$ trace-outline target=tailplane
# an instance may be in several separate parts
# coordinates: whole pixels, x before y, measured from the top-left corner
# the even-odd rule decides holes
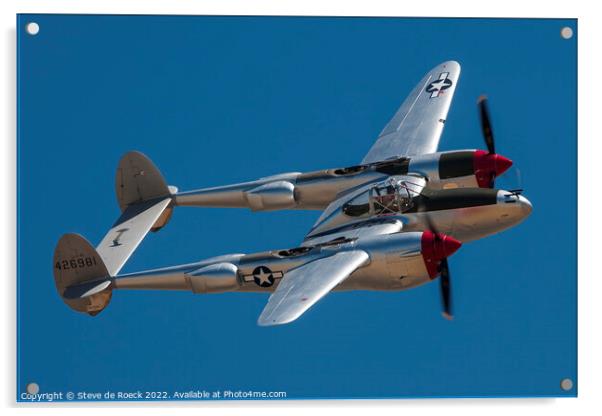
[[[77,234],[66,234],[61,237],[56,247],[54,257],[54,277],[57,290],[65,303],[76,311],[95,315],[104,309],[111,299],[112,277],[118,273],[149,231],[156,231],[164,226],[170,219],[172,210],[172,197],[178,190],[174,187],[168,186],[156,166],[144,155],[138,152],[129,152],[123,156],[118,165],[116,176],[116,192],[121,214],[96,249],[83,237]]]
[[[168,186],[158,169],[146,156],[139,152],[133,151],[125,154],[120,161],[117,169],[115,183],[117,200],[122,213],[97,247],[98,254],[103,258],[110,275],[116,275],[144,238],[149,231],[156,231],[165,226],[171,217],[173,207],[172,196],[178,190],[174,187]]]

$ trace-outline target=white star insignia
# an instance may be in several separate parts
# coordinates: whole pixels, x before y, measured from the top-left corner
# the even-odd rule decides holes
[[[436,81],[431,84],[431,88],[435,91],[437,91],[441,90],[441,89],[445,83],[445,80],[440,80]]]
[[[263,285],[265,283],[271,284],[271,280],[269,279],[272,274],[270,273],[266,273],[264,269],[260,269],[260,273],[255,276],[259,279],[259,283]]]

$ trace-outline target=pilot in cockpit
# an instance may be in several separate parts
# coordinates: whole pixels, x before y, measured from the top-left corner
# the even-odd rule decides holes
[[[390,181],[383,186],[377,186],[372,189],[372,199],[374,211],[375,214],[385,214],[390,213],[392,214],[407,211],[411,206],[411,199],[407,188],[403,183],[392,181]]]
[[[353,216],[360,216],[368,214],[375,215],[382,215],[402,213],[411,208],[412,204],[410,193],[405,183],[391,179],[384,183],[379,184],[373,187],[368,191],[357,196],[343,206],[343,211],[346,215]]]
[[[399,208],[396,202],[396,189],[393,184],[389,184],[383,187],[377,187],[373,188],[374,190],[373,200],[375,212],[377,214],[384,213],[388,211],[392,212],[398,212]]]

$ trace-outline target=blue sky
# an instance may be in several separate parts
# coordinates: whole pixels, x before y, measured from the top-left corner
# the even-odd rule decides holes
[[[41,391],[198,390],[285,390],[290,398],[454,396],[573,396],[559,388],[561,378],[576,378],[576,37],[566,41],[559,34],[564,25],[577,32],[576,20],[297,18],[21,15],[18,20],[19,105],[18,208],[19,289],[18,298],[18,393],[31,381],[39,383]],[[56,241],[65,232],[79,232],[96,245],[119,214],[114,192],[114,173],[121,154],[140,149],[155,162],[169,182],[183,190],[230,183],[288,171],[306,171],[357,164],[411,89],[430,68],[450,58],[461,62],[462,73],[439,149],[483,148],[476,106],[477,96],[487,93],[499,153],[511,158],[521,171],[523,187],[535,210],[524,223],[501,234],[465,245],[451,259],[455,321],[441,319],[437,283],[400,293],[356,292],[331,294],[291,325],[269,328],[255,326],[268,296],[260,294],[195,295],[182,292],[115,292],[110,306],[95,318],[73,313],[57,297],[52,277],[52,255]],[[217,255],[297,246],[320,212],[252,213],[246,210],[179,208],[165,230],[149,235],[122,271],[127,272],[187,262]],[[27,36],[22,27],[33,19],[41,25],[38,36]],[[509,177],[498,180],[498,186],[517,186]]]

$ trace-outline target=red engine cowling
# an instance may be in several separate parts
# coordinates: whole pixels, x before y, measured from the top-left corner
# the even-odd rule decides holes
[[[436,234],[428,230],[423,232],[421,243],[421,252],[428,272],[431,279],[434,279],[439,273],[439,267],[441,260],[450,256],[458,250],[462,244],[461,242],[450,236],[440,233]]]
[[[512,161],[504,156],[494,153],[489,153],[482,150],[478,150],[474,152],[473,162],[474,166],[474,173],[480,188],[491,187],[492,180],[507,171],[512,165]]]
[[[481,150],[468,150],[460,151],[444,152],[440,154],[438,165],[438,175],[440,180],[446,182],[455,182],[455,180],[459,180],[458,186],[462,187],[462,178],[474,177],[477,186],[483,188],[490,188],[493,184],[493,180],[501,175],[509,169],[513,164],[511,160],[501,155]],[[470,186],[465,184],[464,186]]]

